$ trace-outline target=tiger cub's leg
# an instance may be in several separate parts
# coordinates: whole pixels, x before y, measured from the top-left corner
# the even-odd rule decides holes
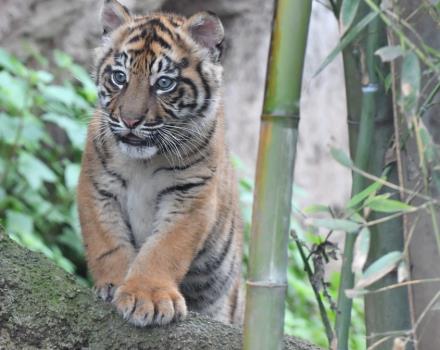
[[[173,222],[168,224],[164,219],[162,225],[143,245],[131,266],[124,282],[116,291],[113,302],[120,313],[131,322],[140,326],[151,324],[165,324],[185,317],[187,313],[187,307],[184,298],[179,290],[179,285],[186,274],[197,251],[203,245],[204,239],[214,219],[213,215],[215,202],[211,199],[215,196],[213,189],[208,185],[203,186],[203,192],[195,195],[192,203],[188,203],[189,210],[177,216],[173,214]]]
[[[84,171],[80,178],[80,184],[78,188],[78,202],[79,214],[86,251],[88,266],[92,274],[94,282],[95,290],[100,298],[107,301],[111,301],[113,297],[115,289],[122,284],[125,278],[131,262],[133,261],[135,254],[134,246],[129,239],[129,229],[122,218],[119,207],[115,199],[109,196],[105,190],[100,189],[98,183],[93,184],[89,176]]]

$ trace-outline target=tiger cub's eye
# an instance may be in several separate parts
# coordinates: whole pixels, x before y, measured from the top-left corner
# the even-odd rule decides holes
[[[172,79],[168,77],[161,77],[156,81],[155,85],[158,90],[164,91],[168,91],[172,89],[175,85],[176,84],[175,80]]]
[[[126,82],[126,75],[124,72],[116,70],[112,72],[112,79],[115,84],[120,85],[124,85]]]

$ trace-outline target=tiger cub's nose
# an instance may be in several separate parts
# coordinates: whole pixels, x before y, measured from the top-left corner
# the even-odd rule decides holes
[[[143,118],[142,117],[130,118],[123,118],[121,117],[122,122],[129,128],[131,129],[136,127],[136,126],[140,124]]]

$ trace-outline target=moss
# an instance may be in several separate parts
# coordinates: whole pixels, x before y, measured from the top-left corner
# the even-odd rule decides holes
[[[124,322],[122,318],[114,312],[111,306],[98,300],[90,290],[76,283],[74,278],[55,266],[43,256],[23,249],[0,232],[0,349],[79,349],[83,348],[98,349],[207,349],[241,349],[241,333],[239,329],[191,314],[186,321],[159,328],[136,328]],[[317,348],[291,337],[287,337],[285,349],[311,350]]]

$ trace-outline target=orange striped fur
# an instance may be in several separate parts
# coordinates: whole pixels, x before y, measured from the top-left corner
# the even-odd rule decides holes
[[[189,18],[163,13],[150,14],[146,16],[131,16],[127,9],[114,0],[106,0],[102,11],[103,43],[98,52],[96,79],[100,104],[90,123],[78,190],[78,207],[89,267],[99,296],[113,303],[118,311],[134,325],[165,324],[185,317],[189,309],[228,323],[241,322],[241,297],[240,286],[242,233],[235,179],[224,140],[224,120],[221,100],[222,68],[219,62],[224,29],[216,15],[200,12]]]

